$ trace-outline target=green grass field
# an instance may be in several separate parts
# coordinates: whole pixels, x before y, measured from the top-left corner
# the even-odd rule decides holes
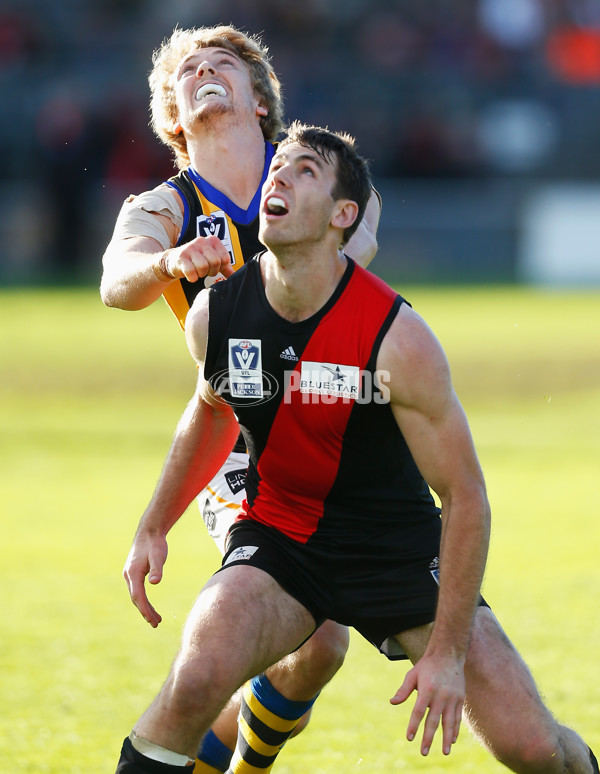
[[[95,291],[0,291],[0,448],[2,475],[2,600],[0,646],[0,771],[103,774],[114,771],[121,742],[165,678],[188,608],[219,559],[193,506],[172,532],[164,582],[151,593],[164,621],[152,631],[132,607],[120,572],[136,525],[156,481],[177,420],[194,386],[195,370],[180,332],[162,303],[137,314],[105,309]],[[596,749],[600,748],[600,537],[598,494],[600,463],[600,292],[562,294],[518,289],[412,290],[404,292],[437,332],[451,361],[456,388],[467,410],[488,483],[493,515],[493,537],[484,593],[530,665],[551,707],[561,720],[576,727]],[[427,760],[404,738],[409,711],[388,704],[407,668],[387,661],[355,636],[344,668],[319,699],[309,729],[286,748],[274,770],[281,774],[374,774],[407,771],[479,773],[502,771],[465,732],[447,760],[436,747]]]

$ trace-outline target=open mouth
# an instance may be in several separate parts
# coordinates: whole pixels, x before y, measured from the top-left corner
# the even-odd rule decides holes
[[[226,92],[222,85],[212,83],[205,83],[198,89],[195,95],[195,100],[200,101],[210,95],[222,97],[226,96]]]
[[[265,205],[265,210],[268,214],[273,215],[280,216],[285,214],[289,211],[284,201],[280,197],[276,196],[271,196],[266,200]]]

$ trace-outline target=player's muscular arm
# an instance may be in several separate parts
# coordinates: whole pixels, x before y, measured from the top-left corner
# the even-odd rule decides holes
[[[162,619],[148,599],[145,586],[146,575],[151,585],[160,582],[167,555],[167,534],[197,495],[217,473],[235,443],[239,430],[233,411],[226,403],[216,400],[203,378],[203,363],[206,338],[207,310],[205,306],[207,292],[203,291],[190,313],[188,334],[193,340],[200,367],[197,389],[178,424],[174,439],[154,494],[140,521],[123,573],[133,602],[146,620],[155,628]]]
[[[169,283],[184,277],[191,282],[220,273],[227,277],[231,272],[229,253],[217,237],[199,237],[179,247],[175,247],[180,235],[183,208],[180,198],[170,190],[159,194],[167,206],[160,212],[151,210],[153,191],[125,202],[116,224],[114,233],[103,257],[103,272],[100,289],[102,301],[107,305],[128,310],[137,310],[147,307],[160,297]],[[144,197],[148,198],[146,209],[142,205]]]
[[[464,664],[485,566],[489,541],[490,513],[483,477],[465,415],[452,387],[447,360],[437,340],[421,318],[407,306],[403,306],[383,342],[377,366],[390,374],[390,388],[393,413],[423,476],[439,497],[442,505],[442,539],[440,561],[440,590],[435,622],[425,654],[408,675],[393,701],[400,704],[417,688],[418,696],[408,728],[409,739],[415,735],[420,721],[428,711],[421,749],[427,753],[441,718],[443,729],[443,750],[448,753],[457,736],[464,697]]]
[[[161,618],[148,599],[145,586],[146,576],[153,586],[161,581],[167,556],[167,534],[197,495],[218,471],[235,443],[239,429],[230,409],[223,404],[211,405],[202,398],[203,388],[201,382],[196,393],[188,405],[178,425],[174,439],[154,494],[140,521],[133,544],[126,561],[123,573],[133,602],[143,617],[155,628],[160,622]]]
[[[377,249],[377,230],[381,213],[381,202],[378,196],[373,189],[363,217],[356,231],[352,236],[345,248],[345,252],[360,265],[366,268],[375,256]]]

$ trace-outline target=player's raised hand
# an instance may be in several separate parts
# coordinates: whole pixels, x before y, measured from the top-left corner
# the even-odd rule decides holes
[[[132,601],[146,621],[154,628],[161,622],[162,618],[150,603],[145,588],[145,579],[147,575],[150,583],[154,585],[160,582],[162,578],[163,567],[166,561],[168,550],[166,539],[162,536],[153,535],[143,532],[138,532],[124,566],[123,575],[127,584],[130,596]]]
[[[412,741],[415,737],[422,721],[425,717],[421,751],[424,756],[430,751],[434,736],[441,721],[443,733],[442,748],[444,754],[448,755],[458,736],[465,697],[465,683],[463,663],[450,656],[436,657],[425,654],[407,674],[402,685],[390,702],[395,705],[403,703],[416,690],[418,694],[407,728],[407,740]]]
[[[164,256],[164,267],[167,273],[176,278],[184,277],[192,283],[209,276],[213,277],[220,274],[224,277],[230,276],[233,272],[230,255],[227,249],[219,238],[214,236],[198,237],[179,247],[171,248]]]

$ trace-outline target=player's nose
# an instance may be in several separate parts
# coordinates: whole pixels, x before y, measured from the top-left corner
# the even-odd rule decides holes
[[[288,185],[289,177],[289,168],[287,164],[283,164],[270,174],[272,185],[278,184],[284,186],[284,187]]]
[[[197,77],[202,77],[207,74],[214,74],[216,71],[214,67],[208,60],[203,60],[198,66],[196,73]]]

